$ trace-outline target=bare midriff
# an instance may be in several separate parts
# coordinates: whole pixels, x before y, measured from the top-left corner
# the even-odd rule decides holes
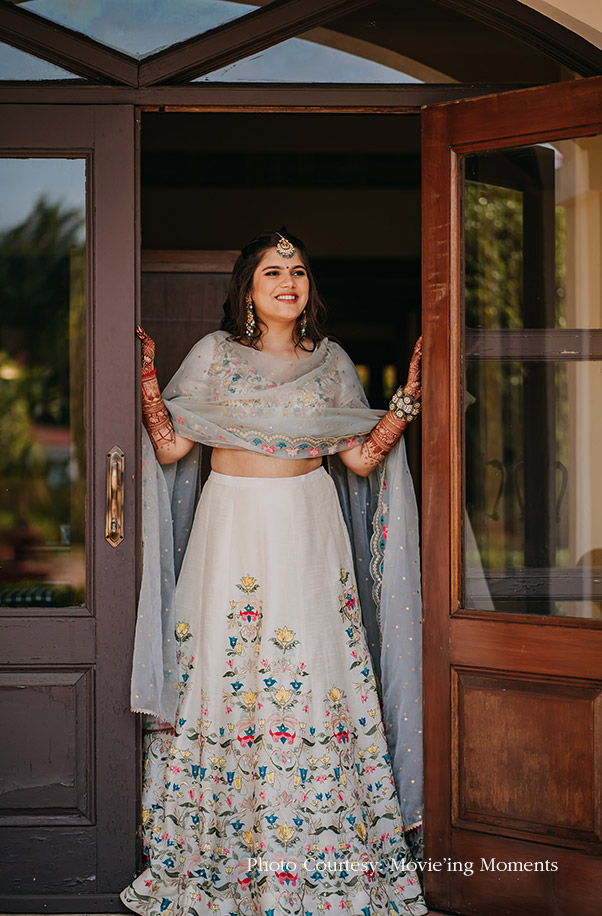
[[[230,476],[274,478],[300,476],[308,473],[320,467],[323,459],[318,458],[283,459],[251,452],[246,450],[214,448],[212,452],[211,467],[215,472]]]

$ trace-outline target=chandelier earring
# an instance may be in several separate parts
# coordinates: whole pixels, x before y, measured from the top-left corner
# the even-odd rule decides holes
[[[245,302],[247,311],[246,316],[245,330],[247,338],[251,341],[253,337],[256,325],[255,315],[253,308],[253,302],[251,294],[247,294],[245,297]]]
[[[300,338],[301,340],[305,339],[307,331],[307,317],[306,310],[304,309],[301,323],[300,328]]]

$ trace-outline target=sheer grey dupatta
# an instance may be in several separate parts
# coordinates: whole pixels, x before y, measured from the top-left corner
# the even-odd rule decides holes
[[[343,350],[324,341],[312,357],[290,366],[261,353],[229,343],[220,331],[196,343],[163,393],[178,430],[196,441],[192,450],[175,464],[160,466],[148,437],[143,430],[143,569],[132,678],[132,709],[175,723],[178,695],[178,677],[175,638],[174,589],[196,508],[200,466],[200,441],[273,452],[283,457],[308,454],[297,446],[309,442],[309,454],[329,455],[342,509],[350,534],[366,634],[377,677],[382,684],[382,702],[390,754],[405,824],[409,826],[421,821],[421,617],[417,509],[402,438],[381,468],[362,479],[347,470],[334,453],[354,443],[346,441],[351,434],[361,441],[383,413],[369,409],[355,368]],[[223,380],[230,394],[227,403],[215,399],[210,379]],[[334,404],[322,396],[329,384],[337,385]],[[304,403],[313,390],[314,398],[309,412]]]
[[[391,762],[406,830],[422,823],[422,641],[418,514],[413,484],[407,463],[403,437],[388,456],[383,466],[366,478],[361,478],[349,471],[336,456],[329,459],[330,471],[336,486],[353,549],[356,575],[366,637],[379,685]]]
[[[150,714],[174,724],[179,692],[176,655],[174,595],[175,587],[193,520],[200,486],[201,445],[197,442],[188,454],[175,463],[163,466],[158,462],[147,431],[142,427],[142,534],[143,570],[136,628],[131,688],[131,707],[133,711]]]

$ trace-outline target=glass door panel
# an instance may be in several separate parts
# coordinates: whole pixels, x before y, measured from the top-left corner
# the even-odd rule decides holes
[[[0,217],[0,415],[0,606],[16,608],[78,606],[86,601],[85,528],[86,474],[85,396],[86,359],[86,316],[85,159],[29,159],[1,158],[0,163],[0,194],[4,203]]]
[[[132,105],[1,105],[0,201],[0,733],[11,736],[0,762],[0,845],[11,852],[0,862],[0,912],[106,913],[115,907],[118,892],[130,881],[136,866],[136,724],[128,706],[140,533],[136,532],[137,461],[136,382],[136,279],[134,167],[135,113]],[[124,455],[123,487],[112,492],[114,454]],[[124,791],[116,793],[116,772]],[[113,522],[121,538],[112,538]]]
[[[575,617],[602,618],[602,488],[598,471],[602,442],[598,419],[602,406],[602,267],[600,257],[602,229],[602,135],[474,154],[464,157],[464,213],[465,419],[464,608]]]

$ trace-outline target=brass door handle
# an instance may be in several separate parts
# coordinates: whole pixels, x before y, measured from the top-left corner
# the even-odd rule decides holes
[[[124,476],[125,454],[119,446],[114,446],[107,454],[107,490],[106,511],[105,538],[112,547],[117,547],[124,538]]]

